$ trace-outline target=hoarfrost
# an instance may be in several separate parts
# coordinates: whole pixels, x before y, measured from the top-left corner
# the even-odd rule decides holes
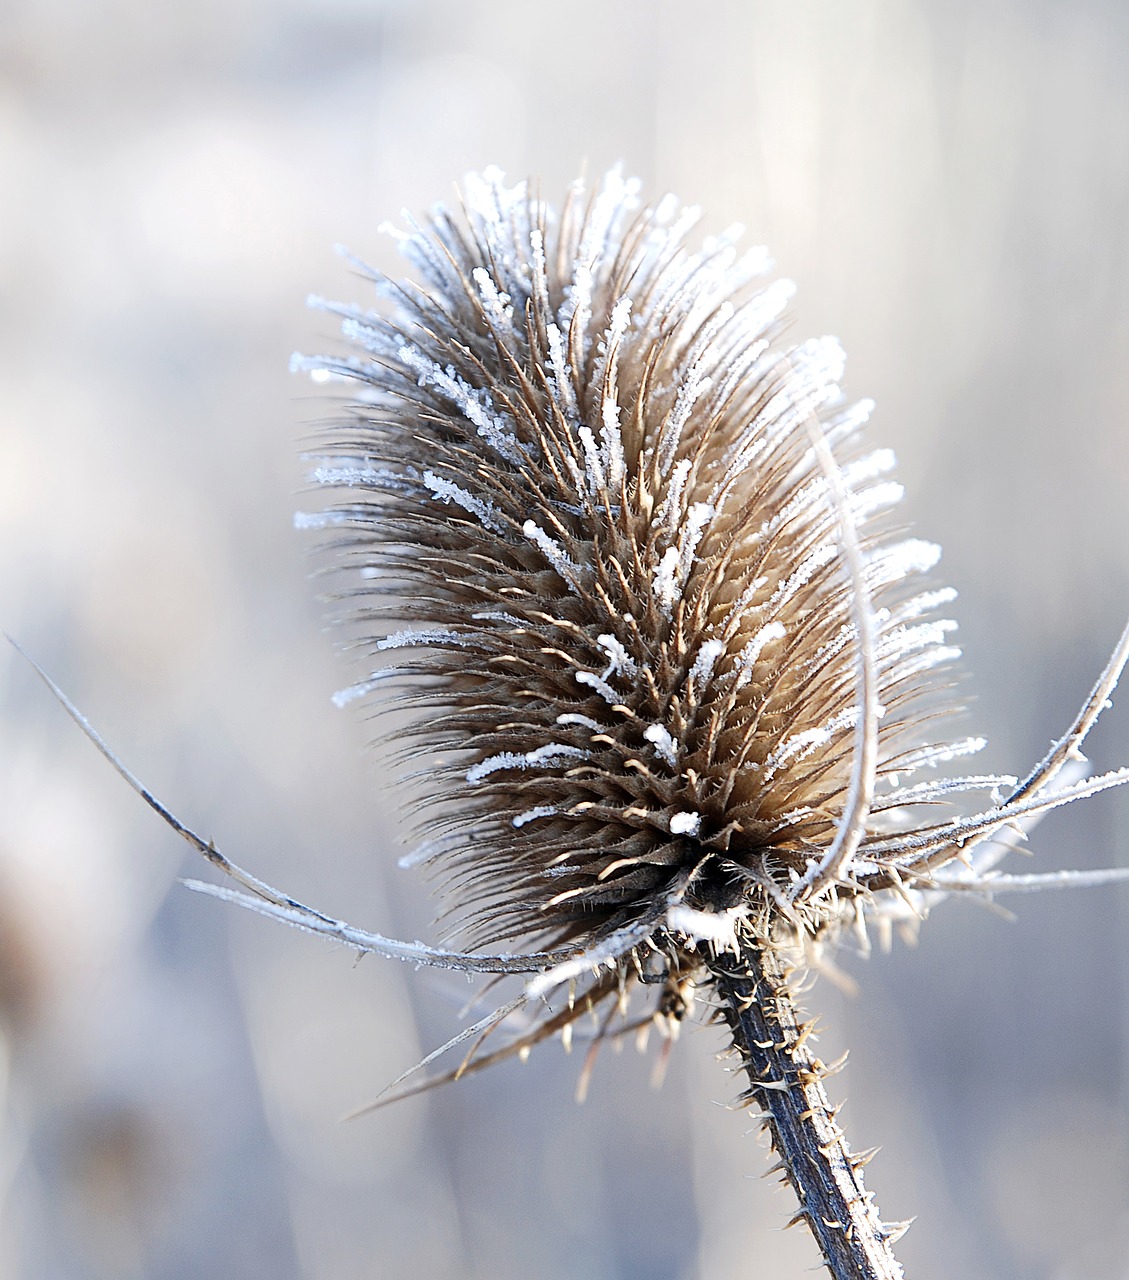
[[[580,760],[589,758],[589,752],[567,744],[552,743],[522,754],[506,752],[493,755],[474,765],[466,772],[466,781],[472,785],[477,784],[493,773],[503,770],[525,770],[536,767],[559,764],[571,759]]]
[[[671,834],[697,836],[701,828],[702,815],[694,811],[681,811],[672,815],[669,824]]]
[[[677,747],[675,740],[665,726],[655,723],[644,729],[643,738],[654,746],[657,754],[671,767],[676,767],[678,762]]]
[[[452,502],[474,516],[484,528],[493,533],[502,534],[507,533],[507,526],[501,518],[493,504],[476,497],[460,486],[428,470],[423,473],[423,480],[436,498],[446,504]]]
[[[558,813],[558,809],[551,805],[538,805],[512,818],[512,827],[518,829],[537,819],[552,816]]]
[[[718,659],[725,651],[726,646],[723,641],[715,639],[705,642],[701,645],[691,670],[690,677],[700,691],[702,685],[710,679]]]

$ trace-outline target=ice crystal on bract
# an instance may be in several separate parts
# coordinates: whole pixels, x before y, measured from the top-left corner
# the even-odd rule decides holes
[[[780,335],[791,283],[764,281],[771,264],[764,249],[738,252],[739,229],[689,245],[698,214],[669,197],[649,207],[616,171],[591,195],[576,183],[559,215],[528,188],[492,170],[466,180],[461,219],[441,207],[396,235],[419,280],[394,284],[370,272],[387,307],[379,313],[330,304],[356,354],[295,358],[295,366],[352,382],[359,391],[311,475],[344,497],[311,522],[333,529],[332,551],[353,578],[345,592],[379,667],[340,697],[409,710],[413,724],[397,729],[431,824],[419,861],[431,863],[472,948],[502,942],[623,959],[644,941],[692,965],[696,930],[670,923],[732,918],[767,940],[781,933],[809,943],[881,909],[883,896],[945,887],[938,870],[1010,821],[1053,802],[1038,794],[1063,761],[1026,781],[992,775],[937,779],[937,767],[980,749],[982,739],[931,742],[954,658],[953,621],[937,615],[956,594],[929,581],[940,549],[894,533],[888,513],[901,497],[891,452],[864,444],[870,402],[842,402],[843,350],[833,337],[787,345]],[[990,810],[949,822],[931,817],[937,801],[980,791],[992,797]]]

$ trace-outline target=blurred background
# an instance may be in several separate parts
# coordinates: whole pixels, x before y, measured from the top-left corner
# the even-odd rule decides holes
[[[299,443],[323,408],[287,357],[334,343],[330,321],[302,307],[308,291],[367,303],[367,292],[330,250],[337,241],[398,272],[382,221],[447,198],[465,170],[495,163],[558,198],[571,178],[622,160],[654,196],[669,189],[707,208],[707,231],[741,219],[800,286],[794,333],[839,333],[850,355],[847,394],[878,399],[873,439],[897,448],[916,532],[944,544],[943,578],[960,589],[969,731],[990,736],[984,767],[1022,774],[1071,719],[1129,610],[1129,7],[1111,0],[799,0],[575,0],[553,6],[521,0],[207,0],[155,7],[135,0],[4,0],[0,19],[0,622],[65,686],[130,764],[181,816],[258,874],[323,909],[396,936],[428,937],[434,905],[417,877],[394,869],[403,836],[365,725],[328,698],[357,674],[335,655],[291,511],[302,504]],[[177,877],[208,873],[104,765],[13,651],[0,653],[0,1278],[266,1276],[276,1279],[802,1277],[818,1262],[802,1230],[779,1231],[793,1211],[788,1192],[758,1178],[768,1161],[708,1029],[687,1029],[660,1093],[635,1051],[603,1054],[585,1105],[572,1101],[581,1058],[548,1044],[531,1058],[355,1122],[340,1120],[457,1028],[465,982],[350,954],[180,888]],[[1007,900],[1017,919],[954,903],[927,921],[920,946],[845,964],[861,989],[853,1000],[821,981],[808,1003],[823,1014],[825,1060],[851,1047],[849,1069],[832,1083],[855,1146],[884,1145],[867,1174],[887,1218],[918,1217],[899,1252],[915,1280],[1129,1277],[1129,889]],[[1129,796],[1110,795],[1044,822],[1032,841],[1038,869],[1129,863]],[[1116,708],[1091,741],[1098,768],[1129,762],[1129,705]]]

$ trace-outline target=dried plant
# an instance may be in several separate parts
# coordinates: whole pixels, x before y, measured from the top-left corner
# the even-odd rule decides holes
[[[385,305],[377,312],[316,302],[339,318],[354,355],[295,357],[295,366],[354,388],[311,473],[338,501],[297,523],[322,529],[350,634],[376,668],[337,698],[399,712],[391,733],[415,789],[425,842],[404,862],[425,864],[440,879],[458,949],[396,942],[322,915],[251,877],[180,823],[88,731],[153,808],[246,891],[197,886],[358,949],[465,971],[525,977],[518,994],[444,1046],[472,1043],[452,1078],[528,1048],[596,1010],[602,1034],[654,1022],[670,1037],[696,993],[724,1023],[800,1208],[836,1278],[901,1276],[891,1246],[902,1227],[881,1221],[823,1088],[829,1068],[813,1055],[792,975],[822,968],[840,938],[923,917],[944,896],[1105,882],[1122,872],[1008,876],[996,868],[1026,826],[1048,809],[1129,781],[1127,769],[1088,779],[1075,762],[1129,655],[1129,629],[1075,722],[1027,777],[945,774],[984,740],[940,737],[951,709],[952,622],[937,616],[956,594],[931,582],[938,547],[896,535],[892,453],[863,445],[869,404],[841,404],[842,350],[833,338],[784,346],[779,325],[792,285],[761,282],[771,264],[761,249],[738,256],[735,231],[686,247],[698,213],[669,198],[649,207],[616,171],[591,196],[577,183],[558,214],[527,188],[490,171],[466,181],[461,218],[441,208],[396,234],[419,279],[395,284],[365,267]],[[483,1041],[520,1007],[527,1019],[499,1049]],[[654,993],[634,1021],[628,998]]]

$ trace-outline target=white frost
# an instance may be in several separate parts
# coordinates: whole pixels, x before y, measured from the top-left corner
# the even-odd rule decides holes
[[[678,762],[677,747],[675,740],[665,726],[656,723],[649,726],[644,730],[643,737],[654,746],[657,754],[671,767],[676,767]]]
[[[589,728],[595,732],[600,732],[604,727],[590,717],[580,713],[562,713],[556,717],[556,723],[563,726],[568,725],[577,725]]]
[[[701,827],[701,814],[695,811],[681,811],[672,815],[669,824],[671,834],[697,836]]]
[[[531,519],[527,519],[523,526],[523,535],[537,545],[553,568],[574,593],[578,592],[576,579],[580,566],[571,560],[560,544]]]
[[[585,671],[578,671],[575,676],[577,683],[590,687],[596,692],[611,706],[621,705],[623,699],[601,676],[593,672]]]
[[[461,378],[452,364],[442,367],[415,348],[405,345],[398,350],[399,360],[416,375],[419,387],[432,386],[446,399],[455,406],[476,429],[479,436],[505,460],[518,466],[525,462],[524,454],[506,419],[496,411],[488,391],[475,389]]]
[[[466,781],[474,786],[493,773],[509,769],[522,771],[539,766],[558,764],[571,759],[588,759],[589,752],[567,744],[551,743],[523,754],[507,752],[488,757],[467,770]]]
[[[604,633],[597,636],[597,643],[608,654],[609,664],[607,668],[602,674],[602,678],[607,679],[611,674],[633,676],[636,671],[636,665],[622,644],[614,635]]]
[[[760,628],[745,645],[738,656],[735,670],[739,673],[736,688],[741,689],[751,680],[752,671],[763,649],[772,641],[784,638],[786,632],[782,622],[773,621]]]
[[[558,812],[557,807],[550,805],[540,805],[525,811],[512,819],[512,825],[515,829],[519,829],[528,823],[540,818],[552,816]]]
[[[929,572],[935,567],[941,556],[941,548],[936,544],[917,539],[908,539],[899,543],[877,549],[868,557],[865,572],[868,587],[873,591],[899,581],[912,574]]]
[[[453,645],[457,647],[464,647],[471,643],[471,637],[443,628],[423,628],[415,630],[405,629],[391,634],[377,642],[376,649],[381,650],[391,650],[423,645]]]
[[[491,532],[502,534],[506,532],[506,527],[492,503],[479,499],[455,483],[427,469],[423,474],[423,480],[435,498],[445,503],[453,502],[475,517],[484,528]]]
[[[304,530],[323,529],[342,526],[350,523],[352,518],[349,513],[328,511],[312,513],[302,512],[295,512],[293,516],[293,527],[297,530]]]
[[[675,546],[667,549],[654,572],[652,580],[652,589],[662,612],[668,618],[671,614],[674,603],[680,592],[680,584],[678,580],[679,552]]]
[[[694,941],[711,942],[716,948],[738,950],[737,925],[747,915],[748,909],[744,904],[719,913],[701,911],[678,903],[668,909],[666,917],[667,927],[682,933]]]
[[[725,650],[725,644],[722,640],[713,639],[705,642],[701,645],[690,673],[690,677],[700,692],[702,685],[710,679],[717,661]]]
[[[923,767],[935,767],[965,756],[977,753],[987,745],[987,740],[982,737],[968,737],[951,743],[930,745],[913,751],[898,759],[896,763],[897,774],[909,774]]]

